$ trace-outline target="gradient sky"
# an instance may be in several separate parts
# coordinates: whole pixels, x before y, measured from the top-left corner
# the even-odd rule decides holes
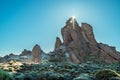
[[[0,0],[0,56],[3,56],[10,53],[19,54],[25,49],[32,50],[32,49],[35,44],[39,44],[43,50],[43,51],[48,52],[54,49],[54,46],[55,40],[57,36],[61,38],[62,40],[61,33],[61,29],[65,24],[66,20],[68,20],[71,16],[75,15],[80,26],[82,22],[86,22],[93,26],[93,28],[96,40],[99,42],[105,43],[110,45],[111,46],[116,46],[117,51],[120,51],[120,0]]]

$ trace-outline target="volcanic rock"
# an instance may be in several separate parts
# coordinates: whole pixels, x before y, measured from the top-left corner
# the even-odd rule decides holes
[[[59,42],[59,46],[55,47],[55,49],[60,47],[60,46],[62,43],[64,47],[65,46],[67,50],[66,50],[69,54],[71,61],[75,63],[80,63],[88,61],[103,61],[109,63],[118,62],[120,57],[119,51],[118,53],[115,49],[116,48],[105,44],[98,43],[95,39],[93,31],[92,26],[87,23],[82,23],[80,27],[75,18],[70,18],[66,23],[66,25],[61,29],[61,33],[63,38],[63,43],[58,39],[57,38],[56,43]]]
[[[82,30],[79,26],[76,20],[74,19],[74,26],[73,28],[73,23],[71,23],[73,20],[71,17],[66,23],[66,26],[64,28],[63,27],[61,31],[63,38],[63,45],[65,45],[66,46],[71,58],[71,59],[74,63],[78,63],[83,62],[83,60],[85,56],[88,52],[89,50],[88,51],[88,46],[85,40],[85,39],[82,34]]]
[[[118,53],[117,52],[115,48],[116,47],[108,46],[107,44],[99,43],[100,51],[100,56],[99,54],[100,59],[104,61],[109,63],[114,62],[119,62],[120,60],[120,54]]]
[[[22,52],[19,56],[19,60],[23,62],[29,62],[30,63],[32,59],[32,51],[24,49],[24,51],[22,51]]]
[[[32,52],[33,60],[32,61],[36,63],[40,63],[41,62],[41,58],[43,57],[41,57],[43,52],[38,44],[37,44],[33,47]]]
[[[83,36],[87,43],[88,42],[92,44],[96,45],[97,43],[95,39],[93,31],[92,26],[86,23],[82,23],[81,29],[83,30],[81,31]]]
[[[0,62],[6,62],[12,60],[18,60],[19,58],[19,56],[12,53],[8,54],[10,55],[5,55],[4,57],[0,58]]]
[[[32,55],[32,52],[29,50],[24,49],[24,51],[19,55],[22,56],[27,56]]]
[[[62,43],[59,37],[56,38],[55,47],[55,51],[57,48],[61,48],[59,47],[63,44]]]

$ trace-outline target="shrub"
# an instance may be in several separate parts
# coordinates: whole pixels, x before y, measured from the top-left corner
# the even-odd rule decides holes
[[[0,69],[0,80],[14,80],[12,76],[13,75],[11,75],[7,72]]]
[[[96,78],[102,80],[100,79],[106,80],[112,77],[120,77],[120,74],[119,74],[113,70],[107,69],[103,70],[100,70],[95,73],[95,76]]]

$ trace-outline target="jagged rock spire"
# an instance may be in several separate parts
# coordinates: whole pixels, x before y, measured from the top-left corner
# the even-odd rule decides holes
[[[77,20],[76,22],[76,18],[70,17],[72,18],[68,18],[70,19],[66,21],[66,27],[69,28],[73,29],[77,27],[78,25]]]
[[[68,52],[72,61],[75,63],[79,63],[87,61],[95,60],[96,61],[103,61],[108,63],[117,62],[119,61],[120,55],[116,52],[115,48],[112,47],[104,44],[97,43],[97,41],[95,39],[93,31],[92,26],[86,23],[82,23],[81,28],[78,24],[76,19],[72,20],[74,19],[71,16],[71,18],[67,20],[66,25],[61,29],[61,33],[63,38],[63,45],[66,46]],[[74,25],[73,27],[73,22],[74,20]]]
[[[55,50],[61,46],[62,44],[62,43],[59,37],[56,37],[55,47],[54,50]]]
[[[73,19],[71,17],[67,22],[66,26],[62,28],[61,33],[62,33],[63,41],[63,45],[65,45],[66,46],[71,57],[71,59],[74,63],[78,63],[83,62],[83,59],[88,50],[88,48],[85,40],[81,32],[82,31],[78,24],[76,20],[75,21],[75,28],[70,27],[73,25],[69,23],[71,22],[70,21]]]
[[[38,63],[42,62],[41,61],[41,57],[43,52],[38,44],[37,44],[33,47],[32,51],[33,59],[32,61]]]

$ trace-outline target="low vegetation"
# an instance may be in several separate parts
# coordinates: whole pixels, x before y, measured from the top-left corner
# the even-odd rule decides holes
[[[109,69],[103,69],[105,70],[100,70],[95,73],[95,77],[98,79],[103,80],[107,80],[112,77],[119,77],[120,79],[120,74],[119,74],[113,70]]]
[[[11,75],[7,72],[0,69],[0,80],[14,80],[12,76],[13,75]]]

